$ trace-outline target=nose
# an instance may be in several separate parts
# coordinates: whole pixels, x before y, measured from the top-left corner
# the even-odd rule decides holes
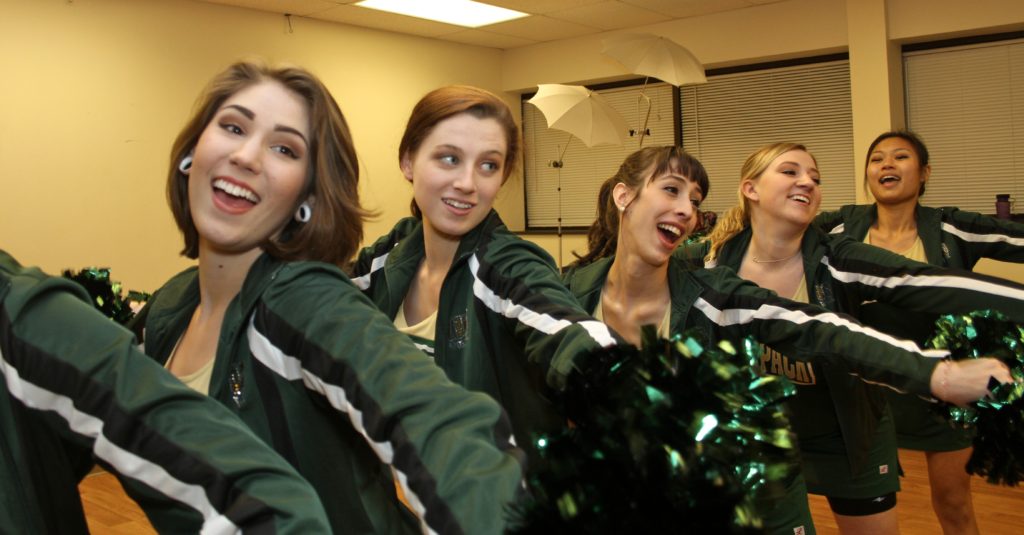
[[[676,213],[685,220],[688,220],[694,216],[695,210],[691,199],[687,196],[682,196],[677,203]]]
[[[260,141],[255,135],[242,140],[231,154],[229,160],[234,165],[255,174],[261,170],[261,155],[262,145]]]
[[[467,165],[456,170],[456,175],[452,186],[457,190],[464,193],[473,193],[476,189],[476,180],[475,171],[472,167]]]

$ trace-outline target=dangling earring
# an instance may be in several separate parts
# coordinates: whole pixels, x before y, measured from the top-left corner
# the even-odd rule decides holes
[[[192,153],[190,151],[180,162],[178,168],[181,173],[187,176],[189,175],[193,159]]]
[[[294,217],[295,221],[302,223],[307,223],[311,218],[312,212],[312,208],[308,201],[304,201],[299,207]]]

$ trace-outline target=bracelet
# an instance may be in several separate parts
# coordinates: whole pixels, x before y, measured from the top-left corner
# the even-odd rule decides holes
[[[942,366],[941,375],[939,382],[938,391],[936,393],[942,400],[948,400],[948,386],[950,371],[950,367],[952,366],[952,362],[948,360],[943,360],[938,366]]]

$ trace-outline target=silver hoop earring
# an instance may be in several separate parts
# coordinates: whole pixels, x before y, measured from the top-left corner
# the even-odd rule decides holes
[[[181,173],[187,176],[190,172],[191,164],[192,166],[193,157],[191,153],[188,153],[180,162],[178,168]]]
[[[307,223],[311,219],[312,211],[311,206],[308,201],[304,201],[299,207],[294,217],[295,221],[302,223]]]

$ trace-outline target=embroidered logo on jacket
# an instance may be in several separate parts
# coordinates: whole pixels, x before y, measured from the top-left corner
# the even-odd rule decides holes
[[[462,313],[453,316],[450,322],[449,337],[449,346],[455,348],[460,348],[464,347],[468,331],[468,321],[466,313]]]

